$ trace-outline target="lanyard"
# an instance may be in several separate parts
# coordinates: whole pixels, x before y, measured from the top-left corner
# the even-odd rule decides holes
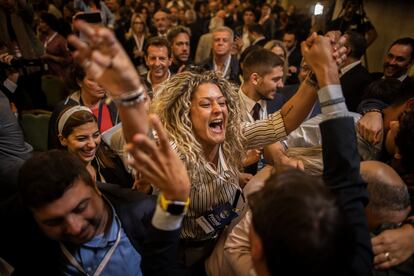
[[[54,34],[53,32],[53,35],[48,38],[44,43],[44,48],[46,49],[49,43],[56,37],[57,33],[56,31]]]
[[[224,69],[222,73],[222,76],[227,79],[227,74],[230,66],[231,56],[230,54],[228,58],[226,61]],[[214,65],[214,71],[217,71],[217,66],[215,62],[216,61],[213,61]]]
[[[115,216],[115,219],[118,226],[118,231],[116,241],[108,251],[96,270],[93,274],[93,276],[99,276],[102,272],[106,266],[113,254],[121,239],[121,225],[117,216]],[[89,275],[83,268],[75,258],[67,249],[63,244],[64,243],[60,243],[60,247],[63,253],[69,262],[81,272],[85,275]]]
[[[134,33],[133,35],[134,39],[136,43],[137,49],[140,51],[142,51],[143,46],[144,42],[144,35],[141,35],[141,37],[139,40],[138,38]]]

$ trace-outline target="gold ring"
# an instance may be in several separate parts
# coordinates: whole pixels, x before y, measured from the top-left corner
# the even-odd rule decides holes
[[[385,252],[385,254],[384,254],[387,260],[389,261],[391,258],[390,257],[390,253],[389,252]]]

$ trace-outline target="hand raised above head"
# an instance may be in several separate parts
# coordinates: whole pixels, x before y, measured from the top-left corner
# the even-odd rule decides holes
[[[341,31],[330,31],[325,34],[326,37],[328,37],[331,43],[333,51],[332,55],[336,62],[339,68],[341,68],[343,64],[343,63],[347,57],[346,52],[347,54],[347,49],[345,46],[346,42],[348,38],[347,35],[341,35]]]
[[[94,26],[83,21],[79,20],[74,22],[74,27],[86,37],[88,42],[84,42],[74,35],[68,36],[68,42],[76,48],[74,55],[75,60],[82,65],[87,75],[93,79],[113,96],[118,96],[125,92],[129,92],[138,89],[140,83],[138,75],[128,56],[121,45],[116,39],[114,33],[108,28]]]
[[[331,43],[331,39],[328,37],[319,36],[314,32],[306,41],[302,42],[301,46],[302,54],[307,64],[311,67],[313,72],[315,73],[318,80],[319,86],[322,87],[328,84],[339,84],[338,67],[336,57],[337,55],[341,56],[342,48],[338,54],[334,54],[337,50],[333,47]]]
[[[135,158],[130,163],[136,170],[140,172],[143,179],[148,181],[160,189],[166,199],[185,202],[188,198],[190,189],[190,183],[187,171],[183,162],[172,149],[169,143],[167,135],[158,117],[152,115],[151,122],[159,137],[159,145],[145,135],[141,134],[137,134],[133,137],[132,142],[127,145],[126,150]]]

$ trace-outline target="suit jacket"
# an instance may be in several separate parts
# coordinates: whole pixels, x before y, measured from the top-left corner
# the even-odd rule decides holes
[[[295,66],[297,69],[297,73],[294,73],[290,75],[286,81],[287,84],[294,84],[299,83],[298,75],[299,69],[300,71],[300,66],[302,58],[302,56],[299,43],[298,45],[297,43],[296,47],[290,55],[289,54],[288,60],[289,66]]]
[[[230,70],[228,80],[233,83],[237,85],[240,85],[239,72],[239,62],[237,58],[237,57],[232,55],[231,57],[229,69]],[[214,66],[213,59],[215,57],[212,57],[202,63],[203,68],[206,70],[214,70]]]
[[[300,85],[301,84],[293,84],[291,85],[286,85],[282,88],[278,88],[276,93],[274,99],[270,100],[267,101],[267,110],[268,114],[274,113],[275,111],[280,110],[285,103],[296,93]],[[319,102],[320,101],[317,101],[307,117],[307,119],[311,118],[321,113]]]
[[[141,268],[144,275],[184,275],[184,270],[176,260],[180,229],[169,231],[159,230],[152,226],[151,220],[156,202],[155,197],[143,194],[130,189],[123,189],[114,184],[97,183],[100,190],[112,204],[121,221],[122,227],[131,243],[142,258]],[[0,216],[3,221],[7,222],[8,226],[0,228],[1,245],[0,250],[0,256],[15,268],[15,275],[59,275],[60,248],[58,242],[50,240],[41,232],[29,211],[22,207],[17,197],[6,204],[0,206]],[[24,245],[23,250],[17,251],[16,244]]]
[[[372,259],[373,258],[369,233],[364,211],[364,205],[367,203],[368,197],[364,182],[360,176],[359,169],[359,156],[356,147],[355,129],[352,117],[344,117],[325,121],[320,124],[321,133],[323,142],[324,178],[325,184],[336,194],[338,203],[355,234],[356,247],[351,266],[343,271],[338,271],[338,275],[371,275]],[[245,215],[232,230],[225,241],[224,248],[224,259],[219,270],[226,272],[222,275],[248,275],[252,265],[250,253],[250,245],[248,236],[251,223],[251,214],[248,210]],[[262,187],[265,180],[271,173],[271,168],[268,167],[259,172],[247,185],[244,189],[245,197]]]
[[[365,88],[372,82],[372,78],[369,72],[360,63],[340,77],[340,81],[342,88],[343,94],[349,111],[356,112],[359,105],[363,98]]]
[[[352,256],[352,264],[344,271],[338,271],[338,275],[371,275],[373,256],[371,244],[371,240],[365,215],[364,208],[368,201],[368,196],[365,184],[360,175],[360,158],[358,154],[354,121],[351,117],[344,117],[327,120],[321,123],[320,126],[322,138],[323,152],[323,160],[325,165],[323,175],[324,181],[329,188],[333,191],[337,198],[338,207],[342,209],[346,220],[350,226],[354,234],[355,246],[355,251]]]

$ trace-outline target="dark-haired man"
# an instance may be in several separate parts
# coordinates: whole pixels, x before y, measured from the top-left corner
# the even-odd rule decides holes
[[[175,260],[181,221],[188,204],[189,183],[185,168],[174,153],[168,157],[164,153],[158,152],[160,158],[166,157],[170,161],[169,165],[163,167],[165,173],[169,166],[179,166],[171,170],[175,175],[166,183],[159,179],[158,184],[168,189],[161,188],[159,203],[155,202],[154,198],[128,189],[123,190],[112,184],[96,184],[80,160],[67,152],[54,150],[37,154],[25,163],[19,173],[19,193],[25,208],[29,209],[37,226],[26,220],[25,213],[19,213],[18,205],[11,205],[10,213],[3,205],[0,214],[8,219],[9,227],[2,228],[1,232],[3,239],[0,255],[14,266],[17,274],[46,274],[51,275],[64,274],[69,275],[82,274],[105,275],[160,275],[168,272],[174,275],[182,275],[183,271]],[[25,250],[17,258],[13,246],[16,241],[14,237],[25,243]],[[181,209],[169,209],[170,202],[182,202]],[[149,149],[147,144],[139,146],[143,149]],[[160,132],[160,123],[154,127]],[[178,179],[183,183],[174,182]],[[179,177],[182,172],[184,178]]]
[[[157,86],[170,77],[171,73],[169,69],[171,65],[171,48],[169,43],[166,38],[160,37],[154,37],[148,40],[145,50],[145,61],[147,66],[149,70],[146,77],[146,83],[151,95],[156,92]]]
[[[176,74],[180,69],[182,67],[189,64],[190,60],[190,41],[191,33],[189,29],[183,26],[178,26],[171,29],[167,34],[167,38],[171,46],[172,52],[172,63],[170,67],[171,74]]]
[[[342,68],[340,70],[340,79],[344,97],[349,111],[356,112],[358,106],[362,99],[365,88],[372,80],[371,75],[361,63],[361,57],[365,54],[366,46],[365,38],[360,34],[354,31],[346,32],[347,41],[345,46],[347,47],[347,58],[344,63]]]
[[[243,25],[237,26],[235,29],[235,34],[236,38],[240,38],[242,45],[240,52],[243,52],[249,45],[250,47],[250,41],[249,37],[248,26],[256,22],[256,18],[255,9],[252,7],[247,7],[243,10],[242,15]]]
[[[269,179],[262,190],[252,196],[249,201],[252,209],[252,226],[250,230],[250,238],[253,266],[257,275],[337,275],[369,275],[371,270],[372,252],[368,229],[364,214],[364,204],[367,200],[366,188],[359,173],[359,159],[356,148],[354,121],[346,115],[347,111],[342,94],[336,65],[331,59],[331,46],[328,38],[317,37],[313,41],[308,39],[303,46],[305,60],[314,69],[321,88],[318,94],[325,120],[320,124],[323,140],[323,154],[325,166],[323,182],[296,171],[274,175]],[[327,94],[334,95],[335,100],[326,100]],[[336,196],[336,200],[328,191],[327,186]]]
[[[295,32],[291,30],[287,30],[283,36],[283,42],[288,52],[287,55],[289,66],[289,74],[290,74],[287,80],[287,84],[292,84],[299,83],[298,75],[302,58],[302,56],[298,43],[297,36]]]
[[[279,106],[288,107],[286,106],[297,105],[298,100],[305,104],[304,109],[307,115],[314,104],[315,99],[308,98],[310,94],[315,93],[316,89],[309,80],[304,81],[295,95],[284,104],[282,103],[283,99],[277,97],[277,89],[283,88],[283,60],[273,52],[265,49],[257,49],[248,54],[243,63],[243,83],[240,88],[239,94],[241,95],[242,103],[243,120],[247,122],[252,122],[265,119],[277,110]],[[273,160],[273,163],[277,162],[280,156],[276,144],[272,144],[265,147],[264,149],[270,162]],[[258,168],[256,163],[251,164],[253,165],[244,168],[246,173],[255,174]],[[300,124],[305,118],[295,117],[295,123]]]
[[[267,42],[268,40],[265,36],[265,31],[262,25],[261,25],[257,23],[254,23],[248,26],[249,39],[250,41],[250,46],[258,45],[263,47]]]
[[[410,37],[406,37],[395,40],[391,45],[387,52],[386,56],[384,57],[383,74],[384,78],[397,78],[401,81],[408,79],[407,72],[409,68],[413,65],[414,61],[414,39]]]

